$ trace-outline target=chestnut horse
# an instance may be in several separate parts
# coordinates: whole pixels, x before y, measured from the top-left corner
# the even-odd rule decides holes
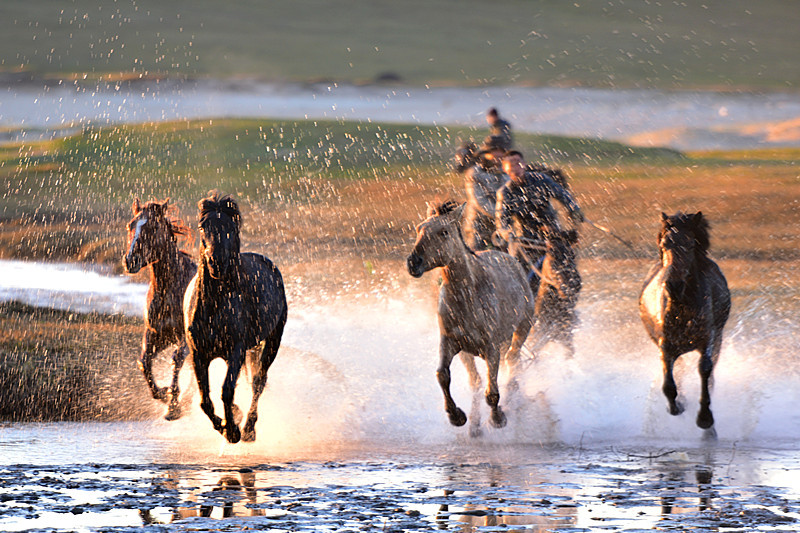
[[[464,206],[456,207],[455,202],[447,202],[439,206],[430,206],[429,217],[416,228],[417,238],[413,249],[407,260],[408,272],[415,277],[420,277],[426,272],[441,266],[443,281],[440,291],[438,314],[440,330],[438,380],[444,395],[445,407],[452,425],[461,426],[467,422],[467,416],[456,404],[450,392],[451,377],[449,368],[453,358],[461,352],[474,392],[481,387],[480,378],[475,368],[474,357],[480,357],[486,361],[488,372],[485,398],[492,411],[491,421],[495,427],[505,427],[506,417],[499,405],[500,396],[497,381],[502,349],[506,350],[505,361],[513,367],[518,363],[520,349],[527,337],[533,317],[533,295],[519,261],[506,253],[491,250],[475,253],[467,247],[462,237],[460,220]],[[473,418],[472,425],[473,434],[477,432],[479,421]]]
[[[198,203],[200,220],[201,245],[198,271],[187,290],[184,305],[187,344],[193,359],[198,386],[202,396],[201,407],[217,430],[231,443],[255,440],[258,402],[266,384],[268,370],[277,355],[287,317],[287,304],[282,276],[270,260],[262,255],[240,252],[240,225],[241,217],[238,205],[231,197],[214,192]],[[233,404],[235,388],[241,370],[245,362],[247,349],[256,348],[250,362],[253,396],[247,418],[241,430],[235,418],[237,407]],[[222,387],[225,421],[216,415],[210,397],[208,368],[211,361],[219,356],[227,362],[227,373]]]
[[[188,353],[188,348],[185,341],[182,305],[186,289],[197,268],[190,256],[178,248],[177,237],[188,234],[188,229],[178,220],[170,216],[171,207],[168,198],[165,202],[150,201],[141,206],[138,198],[132,203],[133,217],[128,226],[128,250],[123,260],[126,273],[133,274],[150,265],[150,281],[144,318],[145,326],[139,365],[154,398],[168,403],[167,420],[175,420],[181,416],[179,401],[179,374]],[[153,374],[153,360],[158,353],[170,346],[174,347],[172,384],[169,388],[157,386]]]
[[[669,412],[673,415],[680,415],[685,408],[677,400],[677,388],[673,375],[674,361],[683,354],[695,350],[700,353],[699,369],[702,385],[699,411],[696,420],[697,426],[709,431],[709,436],[713,436],[714,419],[710,407],[710,389],[713,371],[720,353],[723,330],[729,315],[731,305],[730,294],[725,277],[715,262],[708,257],[709,241],[709,225],[702,212],[692,214],[677,214],[669,216],[662,212],[662,225],[658,237],[660,260],[648,273],[639,301],[640,315],[645,328],[660,350],[663,367],[663,391],[669,403]]]

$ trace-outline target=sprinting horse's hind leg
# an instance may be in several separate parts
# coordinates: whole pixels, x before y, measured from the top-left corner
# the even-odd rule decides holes
[[[213,403],[210,397],[210,390],[208,370],[209,368],[209,362],[204,360],[198,364],[197,356],[193,357],[195,369],[195,374],[198,386],[201,396],[201,408],[211,421],[214,429],[221,433],[223,432],[223,426],[222,419],[215,414]]]
[[[184,363],[188,354],[188,347],[184,341],[176,348],[173,354],[173,371],[172,382],[170,387],[171,395],[168,406],[168,410],[165,416],[165,420],[172,421],[179,419],[182,415],[180,404],[180,391],[179,376]]]
[[[156,355],[164,346],[159,346],[151,337],[150,333],[146,331],[143,340],[142,350],[138,365],[144,376],[144,377],[154,399],[167,402],[167,393],[168,389],[165,387],[158,387],[153,376],[153,361]]]
[[[448,338],[442,336],[440,340],[440,360],[436,375],[444,396],[445,402],[445,408],[452,425],[459,426],[463,426],[467,420],[465,413],[457,406],[450,392],[450,388],[451,376],[449,367],[453,359],[457,352],[456,348]]]
[[[662,361],[664,378],[662,390],[668,401],[669,405],[669,411],[671,415],[680,415],[684,410],[683,405],[677,401],[677,387],[674,379],[673,372],[674,363],[677,358],[668,353],[662,348]]]
[[[721,347],[721,335],[717,334],[702,353],[698,364],[701,381],[701,388],[700,409],[697,416],[696,423],[698,427],[708,430],[714,425],[714,419],[710,407],[711,400],[710,395],[713,368]]]
[[[480,375],[477,370],[475,362],[475,355],[461,351],[460,357],[468,374],[470,386],[473,394],[470,418],[470,426],[469,430],[471,438],[480,436],[482,432],[480,428],[481,419],[480,414],[481,397],[480,392],[482,385],[482,380]]]
[[[253,396],[247,418],[242,430],[242,440],[246,442],[254,442],[256,437],[255,427],[258,417],[257,411],[259,399],[263,392],[267,381],[268,370],[276,358],[283,330],[282,325],[279,331],[273,333],[270,339],[263,342],[257,364],[252,369],[252,388]]]
[[[506,417],[499,405],[500,396],[497,381],[500,359],[498,350],[494,347],[490,347],[488,352],[485,356],[488,371],[487,380],[488,382],[485,396],[487,404],[491,407],[492,412],[491,417],[491,421],[494,426],[498,428],[504,427],[507,422]]]

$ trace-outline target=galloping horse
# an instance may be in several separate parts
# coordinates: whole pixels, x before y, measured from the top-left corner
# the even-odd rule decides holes
[[[145,326],[139,365],[154,398],[168,403],[167,420],[175,420],[181,416],[179,401],[179,374],[189,350],[185,342],[182,306],[184,294],[191,278],[195,275],[197,267],[188,254],[178,249],[177,236],[188,234],[188,229],[180,221],[170,217],[169,199],[163,202],[150,201],[141,206],[138,198],[132,203],[133,219],[128,223],[129,245],[124,260],[125,271],[133,274],[150,265],[150,281],[144,318]],[[175,346],[173,354],[173,375],[171,388],[158,387],[154,380],[152,366],[156,354],[170,346]]]
[[[513,366],[519,359],[519,351],[529,332],[533,316],[533,295],[519,261],[505,253],[492,250],[474,253],[466,246],[461,235],[460,220],[463,209],[451,201],[439,206],[430,206],[429,217],[416,228],[417,238],[412,252],[407,259],[407,267],[412,276],[419,277],[429,270],[442,266],[443,282],[439,296],[440,356],[437,378],[444,394],[445,406],[450,422],[456,426],[463,426],[468,418],[456,404],[450,393],[450,365],[455,355],[461,352],[474,392],[481,387],[480,378],[475,368],[474,355],[485,359],[488,371],[485,399],[492,411],[491,420],[495,427],[503,427],[506,423],[506,417],[499,405],[500,396],[497,381],[502,349],[508,348],[504,359]],[[473,430],[477,431],[478,420],[472,419]]]
[[[546,234],[546,252],[541,269],[541,277],[535,303],[534,323],[530,348],[534,355],[546,344],[551,341],[557,341],[566,347],[569,358],[574,355],[573,331],[577,324],[577,319],[575,309],[582,284],[582,280],[577,268],[575,246],[578,240],[577,231],[549,230]]]
[[[193,359],[198,386],[202,396],[201,406],[215,428],[232,443],[255,440],[255,425],[257,418],[257,405],[266,383],[268,370],[277,355],[287,317],[287,303],[281,274],[269,259],[261,255],[240,252],[240,212],[237,204],[229,195],[221,196],[215,191],[199,202],[201,243],[199,268],[186,293],[184,304],[186,339]],[[237,409],[233,402],[236,383],[246,358],[246,351],[251,348],[258,348],[251,361],[253,398],[246,421],[241,432],[234,418]],[[222,388],[225,421],[216,416],[210,396],[208,368],[211,361],[218,356],[226,360],[228,369]]]
[[[669,412],[673,415],[681,414],[685,408],[676,400],[677,388],[673,376],[673,364],[680,355],[695,350],[700,353],[699,369],[702,385],[699,411],[696,420],[697,427],[713,431],[714,420],[710,407],[710,385],[713,369],[720,353],[723,329],[729,315],[731,303],[726,279],[715,262],[708,257],[709,241],[709,225],[702,212],[692,214],[677,213],[671,216],[662,213],[662,227],[659,233],[660,262],[652,267],[646,278],[639,301],[640,315],[646,330],[661,351],[664,377],[662,389],[669,403]]]

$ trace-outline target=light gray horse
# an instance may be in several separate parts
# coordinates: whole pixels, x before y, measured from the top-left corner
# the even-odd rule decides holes
[[[519,360],[519,351],[526,339],[531,327],[534,311],[534,298],[519,260],[505,253],[492,250],[474,253],[465,244],[461,234],[460,221],[463,209],[453,202],[447,202],[439,206],[431,206],[428,211],[429,217],[416,228],[417,238],[412,252],[406,262],[411,276],[419,277],[429,270],[442,266],[443,282],[439,296],[440,358],[437,377],[444,395],[445,406],[450,422],[456,426],[463,426],[468,418],[456,404],[450,392],[451,377],[449,367],[455,355],[460,353],[469,374],[474,393],[481,388],[481,379],[476,370],[474,357],[479,356],[486,361],[488,372],[485,398],[492,411],[491,422],[496,427],[505,427],[506,417],[499,405],[500,396],[497,381],[502,349],[507,349],[504,360],[513,368]],[[472,414],[473,435],[478,431],[479,417],[475,408]]]

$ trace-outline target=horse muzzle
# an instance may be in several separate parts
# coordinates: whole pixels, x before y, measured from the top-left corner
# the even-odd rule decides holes
[[[124,257],[123,262],[125,270],[128,274],[135,274],[139,272],[145,265],[144,261],[140,255],[133,255],[129,254]]]
[[[416,278],[420,277],[424,274],[426,270],[424,267],[423,260],[417,255],[412,253],[407,259],[407,268],[410,275]]]

